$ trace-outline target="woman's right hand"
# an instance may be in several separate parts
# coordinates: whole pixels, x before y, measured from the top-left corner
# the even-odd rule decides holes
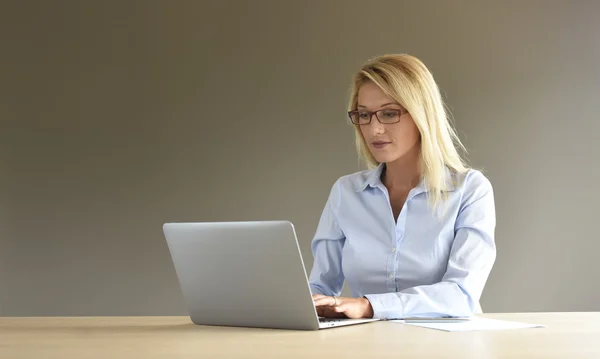
[[[337,312],[334,305],[329,305],[327,298],[333,298],[329,297],[319,294],[313,294],[312,297],[317,313],[319,317],[332,318],[346,318],[346,315],[343,313]]]
[[[340,297],[326,296],[318,294],[314,294],[312,298],[319,316],[330,318],[349,318],[353,319],[364,318],[372,318],[374,315],[372,306],[367,298],[358,298]]]

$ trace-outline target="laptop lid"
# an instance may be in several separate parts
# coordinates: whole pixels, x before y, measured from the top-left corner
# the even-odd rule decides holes
[[[184,298],[193,322],[200,325],[235,326],[310,330],[319,329],[319,322],[312,298],[307,276],[293,225],[287,221],[259,221],[249,222],[164,223],[163,229]]]

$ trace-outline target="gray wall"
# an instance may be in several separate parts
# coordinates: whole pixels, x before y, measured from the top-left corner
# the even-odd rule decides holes
[[[354,151],[351,129],[344,120],[351,75],[365,59],[381,53],[406,52],[419,56],[431,69],[444,92],[474,166],[484,169],[496,189],[498,259],[482,299],[485,312],[600,310],[599,267],[594,265],[600,246],[597,233],[600,173],[599,163],[600,23],[600,1],[508,1],[484,5],[477,1],[328,1],[152,1],[79,2],[75,1],[4,1],[0,6],[0,274],[0,315],[161,315],[186,313],[160,227],[166,221],[291,219],[296,225],[308,268],[313,263],[309,245],[330,186],[337,177],[360,169]]]

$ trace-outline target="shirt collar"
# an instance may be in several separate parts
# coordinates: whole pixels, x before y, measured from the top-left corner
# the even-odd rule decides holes
[[[358,184],[357,191],[358,192],[364,191],[368,187],[377,187],[383,185],[381,181],[381,175],[383,171],[385,164],[381,162],[377,167],[366,172],[366,177]]]
[[[361,181],[357,187],[357,192],[363,191],[368,187],[376,188],[379,187],[383,187],[383,184],[381,180],[381,175],[385,166],[385,163],[380,163],[377,167],[366,172],[366,176],[363,181]],[[456,180],[449,169],[446,166],[445,173],[447,188],[445,191],[453,191],[456,189],[455,182]],[[419,183],[415,189],[417,193],[428,192],[425,181],[422,179]]]

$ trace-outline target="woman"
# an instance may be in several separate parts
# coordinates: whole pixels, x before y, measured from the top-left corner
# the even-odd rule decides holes
[[[496,257],[494,234],[496,222],[493,191],[490,182],[481,172],[467,167],[457,151],[462,145],[448,120],[439,90],[431,74],[423,63],[412,55],[383,55],[367,62],[355,76],[348,114],[355,129],[357,150],[370,169],[339,178],[332,187],[312,243],[314,263],[310,276],[310,284],[318,314],[325,317],[371,318],[387,319],[411,317],[466,316],[481,312],[479,300]],[[352,297],[339,297],[345,280],[350,285]]]

